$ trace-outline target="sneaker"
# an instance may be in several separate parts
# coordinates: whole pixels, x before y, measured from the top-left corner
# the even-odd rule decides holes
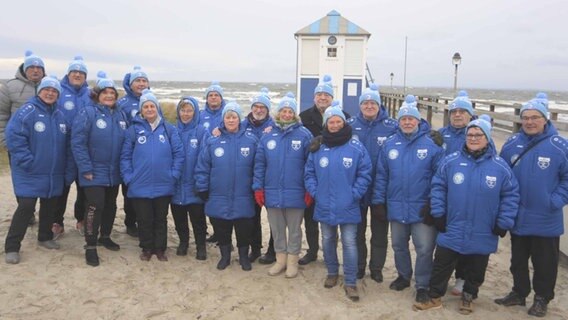
[[[143,250],[139,257],[143,261],[150,261],[152,256],[152,252],[149,250]]]
[[[61,225],[57,223],[53,223],[52,226],[53,240],[57,240],[59,237],[63,235],[64,231],[64,227]]]
[[[428,293],[428,290],[423,288],[421,288],[417,290],[415,300],[418,303],[426,303],[429,299],[430,301],[430,297]]]
[[[306,265],[317,260],[317,255],[308,252],[298,261],[299,265]]]
[[[127,226],[126,229],[126,233],[130,236],[136,238],[138,238],[138,229],[136,225],[132,226]]]
[[[412,307],[414,311],[422,311],[432,309],[438,309],[442,307],[442,305],[441,298],[431,298],[424,302],[415,302]]]
[[[49,240],[45,241],[38,241],[38,245],[47,249],[56,249],[54,250],[60,249],[60,246],[56,241],[52,240]]]
[[[539,296],[535,296],[534,299],[533,305],[529,308],[528,313],[529,315],[538,317],[542,317],[546,316],[547,312],[547,307],[548,301],[543,297]]]
[[[20,261],[20,257],[19,252],[7,252],[5,258],[5,262],[8,264],[18,264]]]
[[[327,288],[331,288],[337,285],[338,279],[338,275],[327,275],[326,279],[324,283],[324,287]]]
[[[346,295],[351,301],[355,302],[359,301],[359,297],[358,292],[356,286],[345,286],[345,291]]]
[[[102,245],[103,246],[107,249],[112,251],[116,251],[120,250],[120,246],[109,238],[109,237],[102,237],[98,239],[98,245]]]
[[[470,293],[464,292],[463,292],[461,298],[459,302],[459,307],[458,311],[460,314],[467,315],[471,314],[473,311],[473,297]]]
[[[390,284],[389,288],[392,290],[399,291],[401,291],[410,286],[410,281],[406,279],[401,276],[399,276]]]
[[[268,252],[268,251],[258,259],[258,263],[266,265],[274,263],[276,260],[275,253],[273,252]]]
[[[79,235],[83,236],[85,235],[84,232],[84,226],[83,221],[78,221],[76,224],[76,230],[81,234]]]
[[[493,301],[497,304],[505,306],[514,306],[516,305],[525,306],[526,304],[525,298],[520,295],[514,291],[511,291],[508,295],[503,298],[496,299]]]
[[[371,279],[378,283],[382,283],[383,281],[383,275],[381,271],[371,271],[370,275]]]
[[[451,291],[451,294],[455,296],[459,296],[462,294],[463,288],[465,281],[464,279],[456,278],[454,286]]]

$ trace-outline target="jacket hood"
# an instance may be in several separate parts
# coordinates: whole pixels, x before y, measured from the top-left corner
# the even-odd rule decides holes
[[[176,106],[177,124],[177,128],[181,131],[183,131],[193,129],[197,127],[199,123],[200,115],[200,110],[198,102],[194,97],[188,96],[183,96],[180,102],[184,100],[190,100],[194,106],[194,115],[192,119],[188,124],[184,124],[180,119],[180,103]]]

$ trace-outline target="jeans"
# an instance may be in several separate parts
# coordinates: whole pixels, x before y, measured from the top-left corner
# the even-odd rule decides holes
[[[356,279],[358,255],[357,248],[357,224],[343,224],[338,226],[334,226],[324,223],[320,223],[322,234],[322,240],[324,259],[328,271],[328,275],[338,275],[339,269],[339,263],[337,253],[337,241],[338,237],[337,230],[339,226],[341,234],[341,239],[343,250],[343,266],[345,286],[356,286]]]
[[[404,224],[395,221],[391,221],[391,231],[392,243],[395,259],[395,264],[398,274],[407,280],[411,279],[413,271],[411,257],[409,249],[409,242],[411,235],[416,253],[415,271],[416,289],[429,288],[430,277],[433,263],[433,255],[437,233],[436,229],[421,222],[410,224]]]

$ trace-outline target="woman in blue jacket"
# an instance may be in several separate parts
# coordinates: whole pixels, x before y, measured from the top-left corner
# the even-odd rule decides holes
[[[201,260],[206,260],[206,247],[205,243],[206,233],[206,223],[203,202],[195,192],[195,180],[194,173],[202,142],[206,129],[198,125],[200,113],[198,103],[196,99],[192,97],[183,97],[177,105],[177,127],[183,147],[184,153],[184,163],[182,170],[181,178],[177,181],[174,195],[171,202],[171,209],[177,233],[180,239],[176,254],[182,256],[187,255],[189,243],[189,233],[188,214],[192,225],[195,239],[196,249],[196,259]]]
[[[219,128],[221,134],[217,137],[210,137],[206,140],[200,153],[196,170],[196,189],[205,204],[205,212],[210,218],[220,248],[221,258],[217,265],[217,269],[224,270],[230,263],[232,229],[235,229],[240,264],[243,270],[248,271],[252,269],[248,254],[253,224],[253,218],[255,213],[252,187],[253,169],[258,140],[254,134],[247,132],[241,123],[242,115],[240,106],[233,101],[224,106],[222,113],[222,121]]]
[[[121,154],[121,161],[120,165],[121,175],[128,188],[127,198],[131,199],[139,226],[139,239],[142,250],[140,260],[149,261],[154,253],[160,261],[168,261],[165,253],[167,246],[167,220],[168,206],[174,193],[175,183],[180,177],[184,159],[183,146],[176,128],[172,125],[164,121],[157,99],[150,90],[145,89],[140,99],[140,113],[134,117],[132,125],[127,130]]]
[[[63,193],[64,183],[71,183],[73,169],[69,146],[69,129],[63,113],[57,109],[56,104],[61,88],[58,80],[50,77],[44,77],[38,86],[37,95],[21,106],[18,110],[10,119],[5,132],[8,151],[10,155],[10,161],[13,185],[18,204],[17,208],[12,219],[5,243],[6,262],[12,264],[19,264],[20,259],[19,251],[30,220],[34,213],[37,198],[40,198],[38,245],[48,249],[59,249],[59,245],[53,238],[51,227],[53,220],[53,211],[57,202],[57,197]]]
[[[479,289],[483,282],[490,254],[497,250],[499,236],[504,237],[507,230],[512,229],[518,211],[519,195],[519,187],[516,179],[506,162],[497,156],[491,140],[491,127],[487,121],[478,119],[470,122],[466,130],[466,142],[460,150],[447,156],[440,164],[439,168],[432,181],[431,200],[431,214],[434,219],[434,225],[438,229],[437,244],[432,272],[430,279],[429,300],[417,302],[412,306],[416,311],[442,307],[441,297],[445,295],[448,283],[458,259],[466,259],[465,281],[459,306],[459,313],[466,314],[473,312],[473,300],[477,297]]]
[[[259,206],[267,208],[269,224],[274,241],[276,256],[276,263],[267,271],[271,275],[276,275],[286,270],[286,278],[292,278],[297,276],[298,268],[298,256],[300,252],[302,239],[301,224],[306,203],[311,204],[311,199],[305,190],[303,179],[305,163],[307,159],[309,145],[313,135],[301,124],[299,116],[296,114],[297,106],[294,95],[290,93],[280,101],[272,130],[261,138],[255,159],[255,164],[253,188],[255,192],[255,199]],[[286,235],[288,231],[288,240]]]
[[[346,122],[345,115],[339,106],[332,106],[325,111],[323,119],[324,128],[322,132],[322,139],[314,138],[305,169],[305,185],[307,190],[315,200],[315,208],[314,219],[321,224],[324,259],[328,274],[324,284],[324,288],[331,288],[337,285],[338,279],[339,264],[337,256],[337,227],[341,229],[341,238],[343,249],[343,265],[345,280],[345,290],[347,297],[353,301],[358,301],[359,297],[356,286],[357,262],[358,264],[356,239],[357,233],[357,226],[361,221],[361,217],[359,203],[365,194],[370,184],[372,167],[370,157],[365,147],[358,141],[352,138],[352,129]]]
[[[120,156],[127,124],[127,117],[117,105],[118,93],[112,80],[106,78],[105,72],[98,72],[99,78],[93,91],[95,104],[87,106],[78,113],[74,120],[72,130],[72,150],[78,169],[78,180],[83,189],[87,199],[87,207],[84,213],[84,232],[86,244],[85,248],[86,264],[93,266],[99,266],[99,260],[96,247],[100,227],[100,236],[98,243],[113,251],[118,251],[121,247],[110,239],[117,208],[116,201],[119,186],[122,181],[120,174]]]

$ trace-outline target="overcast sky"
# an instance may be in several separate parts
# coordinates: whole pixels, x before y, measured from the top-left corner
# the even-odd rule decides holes
[[[402,85],[404,70],[404,41],[408,36],[407,86],[452,87],[454,71],[451,58],[456,51],[463,55],[458,77],[459,86],[469,88],[512,88],[568,91],[568,0],[485,0],[467,1],[445,0],[386,1],[376,0],[297,0],[275,1],[227,0],[194,0],[82,1],[70,0],[44,1],[30,0],[26,1],[3,1],[0,23],[0,78],[12,78],[27,49],[31,49],[45,60],[48,73],[62,77],[70,60],[77,54],[83,55],[89,69],[89,79],[95,79],[96,71],[103,69],[114,79],[120,79],[137,63],[149,73],[150,80],[280,82],[295,82],[297,43],[293,36],[295,32],[323,17],[331,10],[336,10],[344,17],[371,33],[368,49],[368,63],[378,84],[390,85],[389,73],[394,72],[394,85]]]

